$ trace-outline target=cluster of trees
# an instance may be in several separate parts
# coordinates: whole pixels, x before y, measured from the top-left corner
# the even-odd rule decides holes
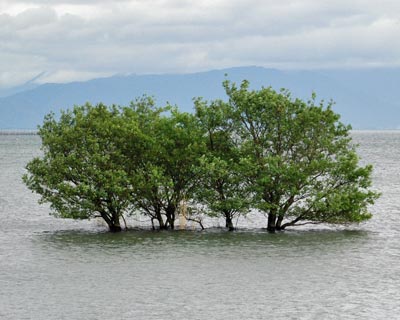
[[[175,106],[157,107],[151,98],[143,97],[135,101],[128,107],[97,105],[77,106],[57,117],[53,114],[47,115],[38,132],[42,140],[43,155],[29,162],[23,180],[31,190],[41,195],[41,201],[50,203],[53,214],[61,217],[83,219],[101,215],[111,231],[121,231],[120,220],[131,213],[138,212],[151,219],[153,227],[172,230],[182,205],[190,207],[201,204],[207,215],[223,217],[229,230],[234,230],[233,219],[255,208],[266,215],[268,231],[282,230],[287,227],[308,223],[339,223],[360,222],[372,217],[366,208],[379,196],[370,190],[372,166],[359,167],[357,155],[349,135],[350,127],[341,123],[329,104],[317,103],[314,96],[307,102],[292,98],[287,90],[277,92],[270,88],[250,90],[248,81],[243,81],[240,86],[225,80],[224,85],[228,99],[208,102],[199,98],[194,100],[195,114],[180,112]]]

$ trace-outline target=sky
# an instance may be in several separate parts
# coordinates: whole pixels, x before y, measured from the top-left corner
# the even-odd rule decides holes
[[[238,0],[62,0],[0,0],[0,89],[20,85],[33,78],[38,82],[65,82],[89,79],[117,74],[184,73],[238,66],[254,65],[280,69],[302,69],[400,67],[400,1],[396,0]]]

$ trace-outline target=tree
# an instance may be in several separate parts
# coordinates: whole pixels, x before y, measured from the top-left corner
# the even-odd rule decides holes
[[[243,182],[241,165],[238,144],[233,133],[233,126],[227,115],[226,106],[221,100],[214,101],[209,104],[201,99],[195,99],[196,115],[204,132],[205,142],[207,148],[205,153],[201,158],[197,168],[199,179],[195,194],[196,199],[205,204],[210,216],[220,216],[224,217],[226,226],[230,231],[234,230],[233,219],[241,214],[246,213],[250,206],[248,193]]]
[[[235,134],[241,141],[241,149],[244,178],[253,196],[253,204],[268,216],[268,230],[272,232],[291,226],[310,223],[340,223],[359,222],[371,218],[366,208],[377,198],[378,194],[370,190],[372,166],[359,167],[358,158],[349,135],[350,126],[343,125],[339,120],[339,116],[332,111],[330,103],[325,107],[323,102],[316,104],[315,95],[307,103],[299,99],[292,99],[288,91],[275,92],[271,87],[258,90],[249,90],[249,82],[243,81],[239,87],[225,80],[224,86],[229,99],[227,106],[232,120],[235,124]]]
[[[62,113],[58,121],[52,113],[46,116],[44,123],[39,129],[39,134],[42,139],[43,157],[34,158],[27,166],[28,173],[22,178],[31,190],[41,195],[41,201],[50,203],[54,215],[66,218],[86,219],[100,215],[108,225],[111,231],[120,231],[120,217],[135,210],[159,222],[160,229],[174,229],[175,216],[181,202],[187,198],[196,182],[193,168],[199,157],[200,147],[197,121],[193,115],[178,112],[175,108],[169,107],[162,108],[156,107],[153,98],[144,96],[131,103],[129,107],[107,107],[102,104],[93,107],[88,104]]]
[[[151,218],[152,224],[155,219],[159,222],[160,229],[166,229],[163,217],[162,205],[159,200],[158,194],[160,185],[163,185],[162,175],[155,164],[159,152],[158,147],[161,143],[155,135],[159,123],[163,113],[167,112],[169,108],[156,107],[154,100],[150,97],[144,96],[132,102],[129,107],[122,108],[122,114],[126,128],[124,138],[119,141],[118,148],[127,160],[123,166],[129,177],[130,185],[130,197],[131,201],[130,206],[131,211],[136,209],[142,214]],[[129,132],[132,123],[137,123],[141,136],[140,143],[135,139],[136,131]]]
[[[350,127],[343,125],[331,108],[331,104],[317,103],[314,96],[307,102],[292,98],[288,91],[277,92],[269,88],[250,90],[247,80],[238,87],[227,80],[224,85],[229,101],[218,100],[208,103],[195,99],[196,115],[181,112],[170,106],[163,108],[156,107],[153,99],[146,97],[139,98],[128,107],[107,107],[102,104],[78,106],[71,111],[62,112],[58,120],[53,114],[49,114],[39,129],[43,154],[29,162],[23,180],[32,191],[41,195],[40,201],[50,203],[53,215],[69,218],[86,219],[101,215],[111,231],[121,231],[120,220],[134,209],[158,222],[160,229],[174,229],[176,214],[185,201],[202,203],[210,215],[224,217],[228,230],[234,230],[232,219],[248,211],[250,206],[264,212],[268,218],[268,230],[272,232],[291,226],[312,223],[341,223],[360,222],[372,217],[366,209],[379,195],[371,190],[371,166],[361,167],[349,133]]]
[[[26,165],[28,173],[23,176],[23,180],[32,191],[41,195],[41,202],[47,202],[51,204],[52,213],[56,216],[67,218],[86,219],[100,215],[107,224],[110,230],[114,232],[121,231],[120,218],[131,203],[131,183],[129,175],[124,169],[124,163],[131,160],[126,158],[119,147],[121,140],[126,138],[126,130],[128,126],[117,107],[108,108],[101,104],[94,106],[87,104],[81,107],[76,106],[72,111],[63,112],[58,122],[53,114],[47,115],[43,124],[39,129],[39,135],[42,140],[42,146],[43,156],[35,158]],[[129,130],[133,141],[140,141],[141,136],[136,123],[130,121]]]
[[[201,138],[197,121],[193,115],[179,112],[174,108],[169,108],[169,114],[154,117],[148,122],[149,126],[142,129],[149,138],[147,144],[147,149],[142,156],[142,163],[134,167],[136,183],[134,185],[134,206],[159,223],[160,229],[174,229],[177,212],[181,203],[189,198],[197,180],[194,167],[196,167],[202,152]]]

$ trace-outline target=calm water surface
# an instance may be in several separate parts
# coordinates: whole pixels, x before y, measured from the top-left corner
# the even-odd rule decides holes
[[[107,234],[103,225],[96,221],[75,221],[56,219],[48,215],[49,208],[37,204],[37,196],[31,194],[21,182],[25,164],[34,156],[39,154],[39,138],[35,136],[0,136],[0,319],[254,319],[400,319],[400,132],[371,132],[354,132],[354,140],[360,144],[359,150],[363,163],[374,163],[374,188],[384,193],[372,209],[373,219],[361,225],[348,227],[293,230],[273,235],[251,228],[259,222],[257,217],[237,222],[243,231],[229,233],[214,229],[206,231],[147,232],[135,230],[118,234]]]

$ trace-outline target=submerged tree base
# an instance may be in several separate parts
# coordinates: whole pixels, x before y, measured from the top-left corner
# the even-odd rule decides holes
[[[123,231],[121,230],[123,229],[119,226],[109,226],[109,231],[115,233]]]

